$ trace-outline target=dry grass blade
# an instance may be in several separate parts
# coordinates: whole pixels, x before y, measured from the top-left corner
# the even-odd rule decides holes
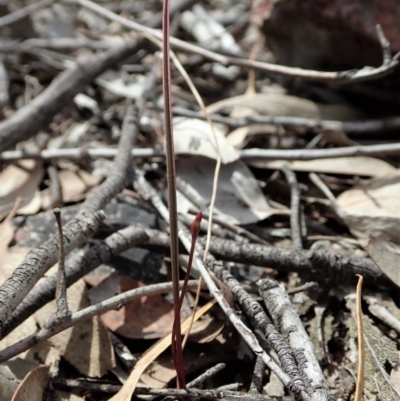
[[[362,288],[363,278],[361,275],[357,275],[359,278],[357,286],[356,295],[356,308],[357,322],[358,344],[358,369],[357,376],[356,391],[354,401],[361,401],[363,392],[364,380],[365,351],[364,339],[363,322],[362,310],[361,306],[362,296]]]
[[[118,393],[108,401],[130,401],[141,375],[152,362],[171,345],[172,336],[168,335],[161,339],[145,352],[132,371],[128,379]],[[196,312],[194,319],[196,321],[208,311],[216,302],[215,300],[211,300]],[[186,332],[189,328],[191,320],[191,316],[182,323],[181,328],[182,333]]]

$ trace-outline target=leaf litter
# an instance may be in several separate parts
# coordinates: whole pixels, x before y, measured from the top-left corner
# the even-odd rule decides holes
[[[312,279],[318,281],[317,272],[327,268],[313,260],[325,254],[332,258],[351,258],[342,270],[372,262],[378,279],[367,277],[364,293],[364,334],[367,341],[364,400],[399,400],[399,298],[399,160],[394,156],[363,156],[287,161],[277,157],[272,160],[240,159],[240,148],[326,150],[349,145],[390,144],[393,138],[388,118],[398,118],[388,86],[398,95],[398,87],[375,80],[377,87],[365,89],[366,102],[352,85],[341,91],[339,86],[297,81],[255,71],[254,90],[246,91],[246,68],[208,60],[180,49],[177,54],[214,117],[222,164],[218,184],[213,235],[226,239],[225,266],[256,301],[260,300],[253,272],[257,268],[257,278],[275,277],[284,282],[287,290],[295,291],[308,283],[301,273],[290,267],[299,255],[313,261]],[[29,216],[50,209],[55,196],[47,171],[50,162],[56,167],[63,203],[80,205],[98,187],[112,166],[105,152],[95,160],[85,153],[87,149],[109,150],[117,145],[128,102],[140,103],[159,54],[145,46],[134,55],[85,84],[44,123],[35,127],[35,137],[18,142],[13,159],[4,158],[0,174],[0,214],[4,219],[18,201],[17,217],[3,220],[0,229],[1,249],[0,284],[13,274],[30,249],[20,247],[20,230],[34,230]],[[128,377],[129,392],[114,399],[127,399],[137,385],[172,389],[176,375],[168,348],[173,317],[170,295],[148,295],[76,326],[1,364],[2,400],[46,399],[110,399],[109,393],[96,393],[90,385],[121,385]],[[121,21],[110,22],[105,14],[77,5],[91,2],[78,1],[67,4],[46,4],[10,26],[1,28],[5,49],[0,62],[2,117],[5,122],[33,103],[65,69],[81,63],[83,69],[88,59],[132,39]],[[351,276],[337,286],[324,283],[290,297],[308,332],[331,393],[341,400],[353,399],[357,366],[357,339],[353,314],[355,278]],[[261,14],[245,2],[195,5],[183,10],[176,21],[179,27],[172,35],[218,52],[253,60],[252,51],[260,42],[257,59],[270,62],[274,56],[279,64],[291,68],[290,57],[283,58],[273,30],[265,34],[276,6],[260,0],[270,12]],[[224,374],[211,377],[204,385],[208,390],[238,382],[243,395],[257,378],[255,356],[241,343],[231,325],[221,318],[221,311],[215,307],[194,323],[185,354],[188,376],[193,379],[217,363],[234,361]],[[218,152],[209,124],[196,112],[197,106],[179,74],[173,69],[176,173],[200,195],[202,204],[208,206],[212,198],[213,178]],[[68,302],[73,312],[105,300],[119,293],[169,280],[169,254],[159,232],[145,231],[149,239],[141,243],[136,254],[143,278],[130,276],[131,259],[113,253],[112,244],[101,251],[111,253],[110,266],[117,271],[100,281],[79,280],[68,289]],[[167,232],[165,225],[132,182],[126,182],[127,193],[117,196],[115,217],[108,215],[98,230],[67,257],[85,253],[128,224],[121,205],[130,204],[138,211],[135,222]],[[147,148],[160,152],[163,141],[159,77],[157,73],[140,116],[134,152]],[[0,342],[1,350],[36,332],[56,310],[54,300],[37,311]],[[98,6],[136,21],[150,23],[160,10],[160,4],[107,2]],[[286,165],[296,173],[300,203],[299,221],[304,249],[294,252],[290,227],[294,188],[285,182],[280,171]],[[165,187],[165,163],[159,152],[155,158],[135,158],[136,165],[162,194]],[[258,392],[264,396],[292,396],[275,373],[266,367]],[[110,332],[139,360],[132,373],[114,353]],[[306,50],[292,66],[305,66],[313,70],[335,70],[334,64],[319,64]],[[320,173],[333,197],[328,203],[307,176],[309,172]],[[177,195],[180,214],[197,212],[198,205],[182,193]],[[243,304],[238,298],[233,308],[256,334]],[[90,381],[88,389],[59,384],[63,378]],[[271,252],[286,258],[282,271],[273,260],[262,261]],[[188,292],[182,318],[192,313],[194,294]],[[295,43],[284,47],[296,55],[304,39],[299,34]],[[35,224],[49,236],[53,232],[41,217]],[[140,213],[144,210],[158,220],[155,226]],[[210,300],[206,291],[201,291],[200,308]],[[160,268],[151,256],[157,254],[166,259]],[[21,160],[21,154],[36,152],[35,159]],[[33,247],[44,246],[36,233],[26,233],[38,242]],[[76,153],[68,159],[59,155],[66,149]],[[270,245],[256,250],[250,246],[267,241]],[[272,117],[268,123],[251,122],[261,117]],[[248,21],[263,18],[263,28]],[[223,282],[226,298],[232,297],[228,286]],[[272,120],[284,117],[287,121],[279,125]],[[243,230],[261,239],[254,242]],[[246,260],[246,248],[255,254]],[[153,341],[165,337],[161,346]],[[54,156],[41,157],[49,150]],[[30,128],[22,125],[19,133]],[[234,125],[247,119],[248,124]],[[324,18],[317,24],[324,27]],[[266,44],[259,40],[266,35]],[[10,2],[9,13],[15,9]]]

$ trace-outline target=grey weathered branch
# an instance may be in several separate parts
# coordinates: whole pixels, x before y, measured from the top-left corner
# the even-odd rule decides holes
[[[180,397],[189,398],[193,397],[211,400],[238,401],[293,401],[293,397],[289,396],[271,396],[259,394],[248,394],[248,393],[214,389],[206,389],[204,390],[195,388],[185,389],[162,389],[137,386],[134,393],[136,395],[148,395],[164,397],[170,396],[179,398]],[[99,384],[92,381],[87,381],[68,379],[63,379],[57,378],[52,382],[56,387],[64,390],[77,389],[85,390],[88,392],[97,392],[107,394],[115,394],[121,389],[121,385]]]
[[[208,270],[196,250],[193,260],[199,271],[211,294],[216,300],[227,317],[244,340],[255,354],[260,357],[269,368],[273,371],[286,387],[300,396],[305,401],[311,401],[307,393],[306,393],[293,382],[291,377],[283,371],[269,355],[262,348],[253,332],[249,330],[239,318],[225,298],[221,290],[217,287]],[[157,193],[146,180],[142,174],[138,173],[134,182],[135,187],[142,196],[147,199],[151,199],[154,206],[165,220],[168,221],[169,215],[168,210]],[[180,225],[179,232],[179,238],[188,252],[191,247],[191,236],[187,229]]]
[[[66,264],[66,280],[67,286],[71,285],[79,279],[103,263],[105,263],[121,253],[135,246],[142,244],[149,238],[144,228],[139,226],[129,226],[114,233],[104,240],[98,243],[85,252],[80,251],[73,255]],[[7,335],[22,323],[25,319],[31,315],[44,305],[54,299],[56,282],[56,273],[35,286],[13,313],[11,317],[5,324],[2,334]]]
[[[171,283],[167,282],[134,289],[125,292],[71,314],[70,319],[62,321],[56,320],[54,324],[50,323],[45,325],[39,332],[25,338],[1,351],[0,352],[0,364],[19,354],[27,350],[33,346],[65,330],[78,324],[83,321],[111,310],[120,308],[131,300],[146,296],[169,292],[172,287]],[[188,288],[193,289],[197,288],[199,282],[191,280],[188,284]],[[179,283],[182,287],[183,282]]]
[[[282,284],[273,280],[263,279],[260,283],[259,293],[262,297],[270,315],[276,326],[287,340],[294,352],[301,372],[312,400],[315,401],[324,401],[334,398],[331,394],[317,359],[314,348],[301,320],[295,310]]]
[[[73,68],[60,73],[47,88],[29,103],[20,109],[9,118],[0,123],[0,151],[6,150],[12,147],[18,143],[31,137],[47,125],[58,112],[78,93],[87,85],[104,72],[129,56],[137,52],[139,46],[134,43],[126,43],[126,44],[113,48],[108,51],[85,62],[79,63]]]
[[[95,233],[104,215],[101,211],[113,197],[123,189],[129,172],[132,167],[131,152],[136,135],[136,116],[134,107],[130,106],[127,110],[119,145],[119,152],[116,157],[114,166],[107,178],[99,187],[88,195],[80,210],[75,217],[63,227],[65,255],[81,244],[89,237]],[[41,246],[29,252],[23,263],[18,266],[13,273],[0,287],[0,338],[3,338],[3,328],[6,321],[10,318],[12,313],[44,273],[57,262],[58,244],[55,234]]]
[[[266,266],[277,269],[281,271],[291,271],[298,272],[303,279],[310,279],[330,286],[334,283],[355,283],[355,274],[360,274],[364,276],[366,285],[379,284],[391,287],[390,283],[371,259],[358,257],[351,255],[347,255],[325,251],[304,250],[304,251],[284,249],[254,244],[237,244],[232,241],[213,238],[210,247],[210,251],[217,259],[228,260],[240,263],[244,263],[253,264],[259,266]]]
[[[288,165],[283,165],[282,170],[290,187],[291,191],[291,210],[290,219],[291,235],[293,243],[295,249],[303,249],[302,234],[301,226],[300,209],[300,193],[295,173],[292,171]]]
[[[179,50],[198,54],[210,60],[226,65],[234,65],[242,67],[265,71],[272,74],[302,79],[325,82],[333,82],[342,84],[358,82],[377,79],[392,73],[397,67],[399,63],[398,59],[399,55],[393,56],[390,60],[384,59],[381,66],[377,67],[365,67],[361,69],[337,72],[325,72],[285,66],[229,56],[221,54],[215,52],[170,36],[170,42],[172,46]],[[162,33],[158,30],[150,28],[124,18],[89,0],[69,0],[86,8],[110,20],[115,21],[126,27],[138,32],[152,36],[162,41]]]
[[[310,149],[257,149],[259,148],[246,149],[238,151],[239,155],[242,160],[274,160],[278,159],[285,160],[302,160],[325,159],[340,157],[363,156],[394,156],[400,154],[400,143],[385,143],[387,144],[367,145],[362,145],[332,148]],[[70,148],[68,149],[50,149],[37,152],[11,151],[7,151],[0,153],[0,160],[7,161],[26,159],[40,159],[44,160],[57,159],[79,159],[83,157],[101,158],[111,158],[115,157],[118,149],[108,148],[83,149],[81,148]],[[138,158],[165,158],[164,151],[160,149],[146,148],[140,148],[132,150],[132,156]]]
[[[207,259],[207,264],[219,279],[227,286],[234,296],[236,301],[248,318],[254,328],[260,328],[266,339],[268,344],[276,353],[283,369],[291,378],[296,387],[303,390],[305,389],[305,385],[299,373],[294,353],[290,347],[286,342],[284,338],[276,328],[259,303],[252,298],[243,288],[238,281],[223,267],[221,262],[216,261],[214,257],[209,255]]]

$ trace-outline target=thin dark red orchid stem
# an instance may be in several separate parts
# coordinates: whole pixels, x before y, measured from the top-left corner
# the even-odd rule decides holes
[[[180,313],[187,288],[189,278],[190,278],[191,269],[193,261],[194,254],[196,241],[200,230],[200,225],[202,218],[202,212],[200,211],[194,219],[190,229],[192,237],[191,246],[189,254],[189,258],[183,286],[182,287],[181,294],[179,298],[179,307],[175,308],[174,315],[173,331],[172,336],[172,340],[171,345],[172,355],[177,373],[178,381],[178,385],[180,385],[177,365],[180,369],[179,363],[182,362],[182,370],[183,378],[184,380],[183,358],[182,341],[182,337],[177,336],[178,330],[178,324],[180,329]],[[180,346],[180,350],[182,357],[181,361],[179,358],[179,344]]]
[[[179,273],[178,228],[177,207],[175,173],[175,159],[173,135],[172,116],[171,74],[170,67],[170,44],[169,40],[170,32],[169,26],[170,12],[170,0],[164,0],[163,11],[163,75],[164,117],[164,124],[166,147],[166,158],[167,172],[168,194],[169,217],[171,252],[171,264],[173,288],[174,310],[174,321],[172,333],[172,353],[177,374],[178,388],[185,388],[185,382],[182,346],[180,317],[179,300]]]
[[[190,277],[191,269],[193,261],[195,246],[200,229],[200,224],[202,220],[202,212],[200,211],[196,216],[192,224],[190,229],[192,237],[191,248],[190,250],[188,264],[183,286],[182,287],[181,293],[179,301],[179,310],[181,310],[183,302],[184,297],[186,293],[188,282]]]

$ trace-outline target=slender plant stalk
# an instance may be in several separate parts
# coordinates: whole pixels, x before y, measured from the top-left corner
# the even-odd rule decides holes
[[[179,309],[182,309],[183,300],[186,292],[187,286],[190,276],[193,259],[195,248],[196,241],[200,230],[200,226],[202,219],[202,212],[200,211],[195,217],[191,225],[190,230],[192,238],[191,248],[189,253],[189,257],[186,274],[179,301]]]
[[[175,159],[172,120],[171,82],[170,63],[170,45],[169,40],[170,30],[169,26],[170,10],[170,4],[169,0],[164,0],[163,11],[163,74],[164,118],[164,124],[166,147],[166,158],[167,172],[168,194],[169,217],[171,252],[171,264],[173,288],[173,295],[175,315],[174,324],[172,332],[172,352],[177,373],[178,387],[185,388],[185,380],[183,364],[179,302],[179,271],[178,228],[177,205],[176,193],[175,172]]]
[[[363,323],[361,303],[362,301],[362,290],[363,276],[358,274],[358,282],[356,292],[356,311],[357,321],[358,343],[358,367],[356,389],[354,401],[361,401],[363,392],[364,382],[365,351]]]

